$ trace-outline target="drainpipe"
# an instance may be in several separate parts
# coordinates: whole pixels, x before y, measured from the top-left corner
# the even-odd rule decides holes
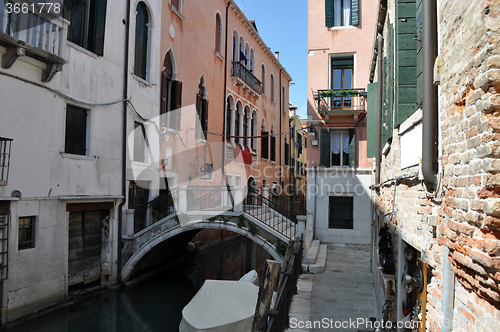
[[[282,124],[282,120],[281,115],[284,110],[282,99],[285,96],[282,96],[282,69],[280,69],[279,76],[279,80],[280,100],[280,105],[279,109],[280,109],[279,121],[280,125],[279,146],[280,151],[279,155],[280,173],[280,179],[279,186],[281,186],[282,178],[283,167],[282,166],[282,146],[281,142]],[[278,56],[278,60],[279,58],[279,52],[276,52]]]
[[[227,48],[228,40],[228,13],[230,2],[228,1],[226,8],[225,36],[225,40],[224,69],[224,88],[223,86],[224,91],[223,96],[224,94],[223,107],[223,124],[222,149],[223,147],[222,156],[222,162],[221,166],[222,174],[221,185],[224,186],[225,176],[224,164],[225,158],[225,151],[226,137],[225,135],[226,131],[225,127],[226,127],[227,107],[226,106],[227,100],[226,102],[227,94],[227,56],[228,46]]]
[[[433,68],[437,53],[437,21],[436,0],[422,0],[422,25],[423,77],[422,86],[423,130],[422,153],[422,173],[424,177],[424,182],[433,189],[436,189],[437,180],[436,176],[438,168],[438,164],[437,157],[438,153],[437,138],[437,125],[438,121],[437,114],[437,87],[433,83]]]
[[[315,189],[314,202],[314,206],[313,225],[313,241],[315,238],[316,218],[317,204],[318,189],[317,186],[317,167],[316,162],[313,163],[314,169],[315,178],[314,185]]]
[[[122,123],[123,127],[122,136],[122,177],[121,181],[122,187],[122,194],[123,198],[118,208],[118,225],[117,229],[118,235],[118,241],[117,248],[118,246],[117,259],[117,278],[119,282],[123,284],[121,275],[122,261],[122,229],[123,209],[126,202],[126,165],[127,127],[128,93],[128,73],[129,51],[130,12],[131,0],[127,0],[127,16],[125,20],[126,30],[124,60],[124,69],[123,108],[123,118]]]
[[[376,158],[375,179],[375,183],[378,184],[380,183],[380,174],[381,152],[381,134],[382,114],[383,80],[383,61],[382,57],[383,53],[383,38],[380,33],[377,38],[378,39],[377,56],[378,65],[377,103],[377,119],[376,142]]]

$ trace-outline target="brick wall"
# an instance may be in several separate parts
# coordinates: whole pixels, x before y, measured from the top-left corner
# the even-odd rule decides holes
[[[396,216],[389,221],[394,233],[420,251],[422,260],[431,267],[433,277],[427,287],[427,329],[439,331],[435,324],[442,317],[443,267],[443,247],[448,247],[450,251],[451,270],[455,273],[454,302],[453,318],[457,321],[454,331],[494,331],[500,329],[500,67],[500,1],[482,0],[438,0],[439,38],[442,66],[439,98],[442,165],[443,179],[441,196],[434,199],[425,193],[418,179],[413,178],[398,180],[394,193],[394,182],[390,182],[380,188],[380,195],[375,200],[381,216],[391,212],[395,201]],[[398,129],[395,129],[389,152],[382,158],[381,171],[381,180],[418,172],[418,167],[400,170],[400,144]],[[426,215],[438,215],[438,225],[435,230],[425,222]],[[497,318],[488,323],[484,318]],[[498,322],[496,329],[492,322]]]

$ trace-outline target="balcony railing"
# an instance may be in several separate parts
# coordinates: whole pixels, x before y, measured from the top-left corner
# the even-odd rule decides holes
[[[25,55],[36,59],[49,65],[47,69],[43,74],[42,81],[46,82],[51,79],[56,72],[61,70],[61,65],[65,63],[64,59],[67,36],[67,29],[69,22],[62,18],[62,5],[58,7],[57,12],[52,8],[50,14],[45,9],[49,6],[44,6],[45,10],[35,2],[30,0],[10,0],[8,1],[12,6],[7,7],[4,0],[0,0],[0,45],[5,46],[7,50],[3,57],[2,64],[2,68],[10,68],[19,56]],[[61,4],[61,1],[53,1],[58,3]]]
[[[4,185],[7,183],[9,174],[11,147],[12,139],[0,137],[0,185]]]
[[[331,111],[354,111],[361,112],[365,111],[366,93],[364,88],[359,88],[357,89],[339,89],[321,90],[317,90],[314,96],[318,112],[323,113]]]
[[[238,62],[233,62],[233,65],[232,76],[238,78],[250,88],[255,91],[258,95],[262,94],[262,88],[261,81],[256,78],[242,63]]]

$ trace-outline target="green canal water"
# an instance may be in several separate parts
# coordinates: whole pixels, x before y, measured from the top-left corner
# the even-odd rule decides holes
[[[179,324],[182,318],[182,309],[190,301],[197,291],[195,287],[183,272],[166,270],[135,286],[125,289],[101,291],[65,308],[14,327],[1,329],[2,332],[148,332],[177,332]]]

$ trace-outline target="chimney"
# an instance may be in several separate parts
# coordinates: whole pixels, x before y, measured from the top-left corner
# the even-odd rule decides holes
[[[279,61],[279,51],[275,51],[275,56]]]

